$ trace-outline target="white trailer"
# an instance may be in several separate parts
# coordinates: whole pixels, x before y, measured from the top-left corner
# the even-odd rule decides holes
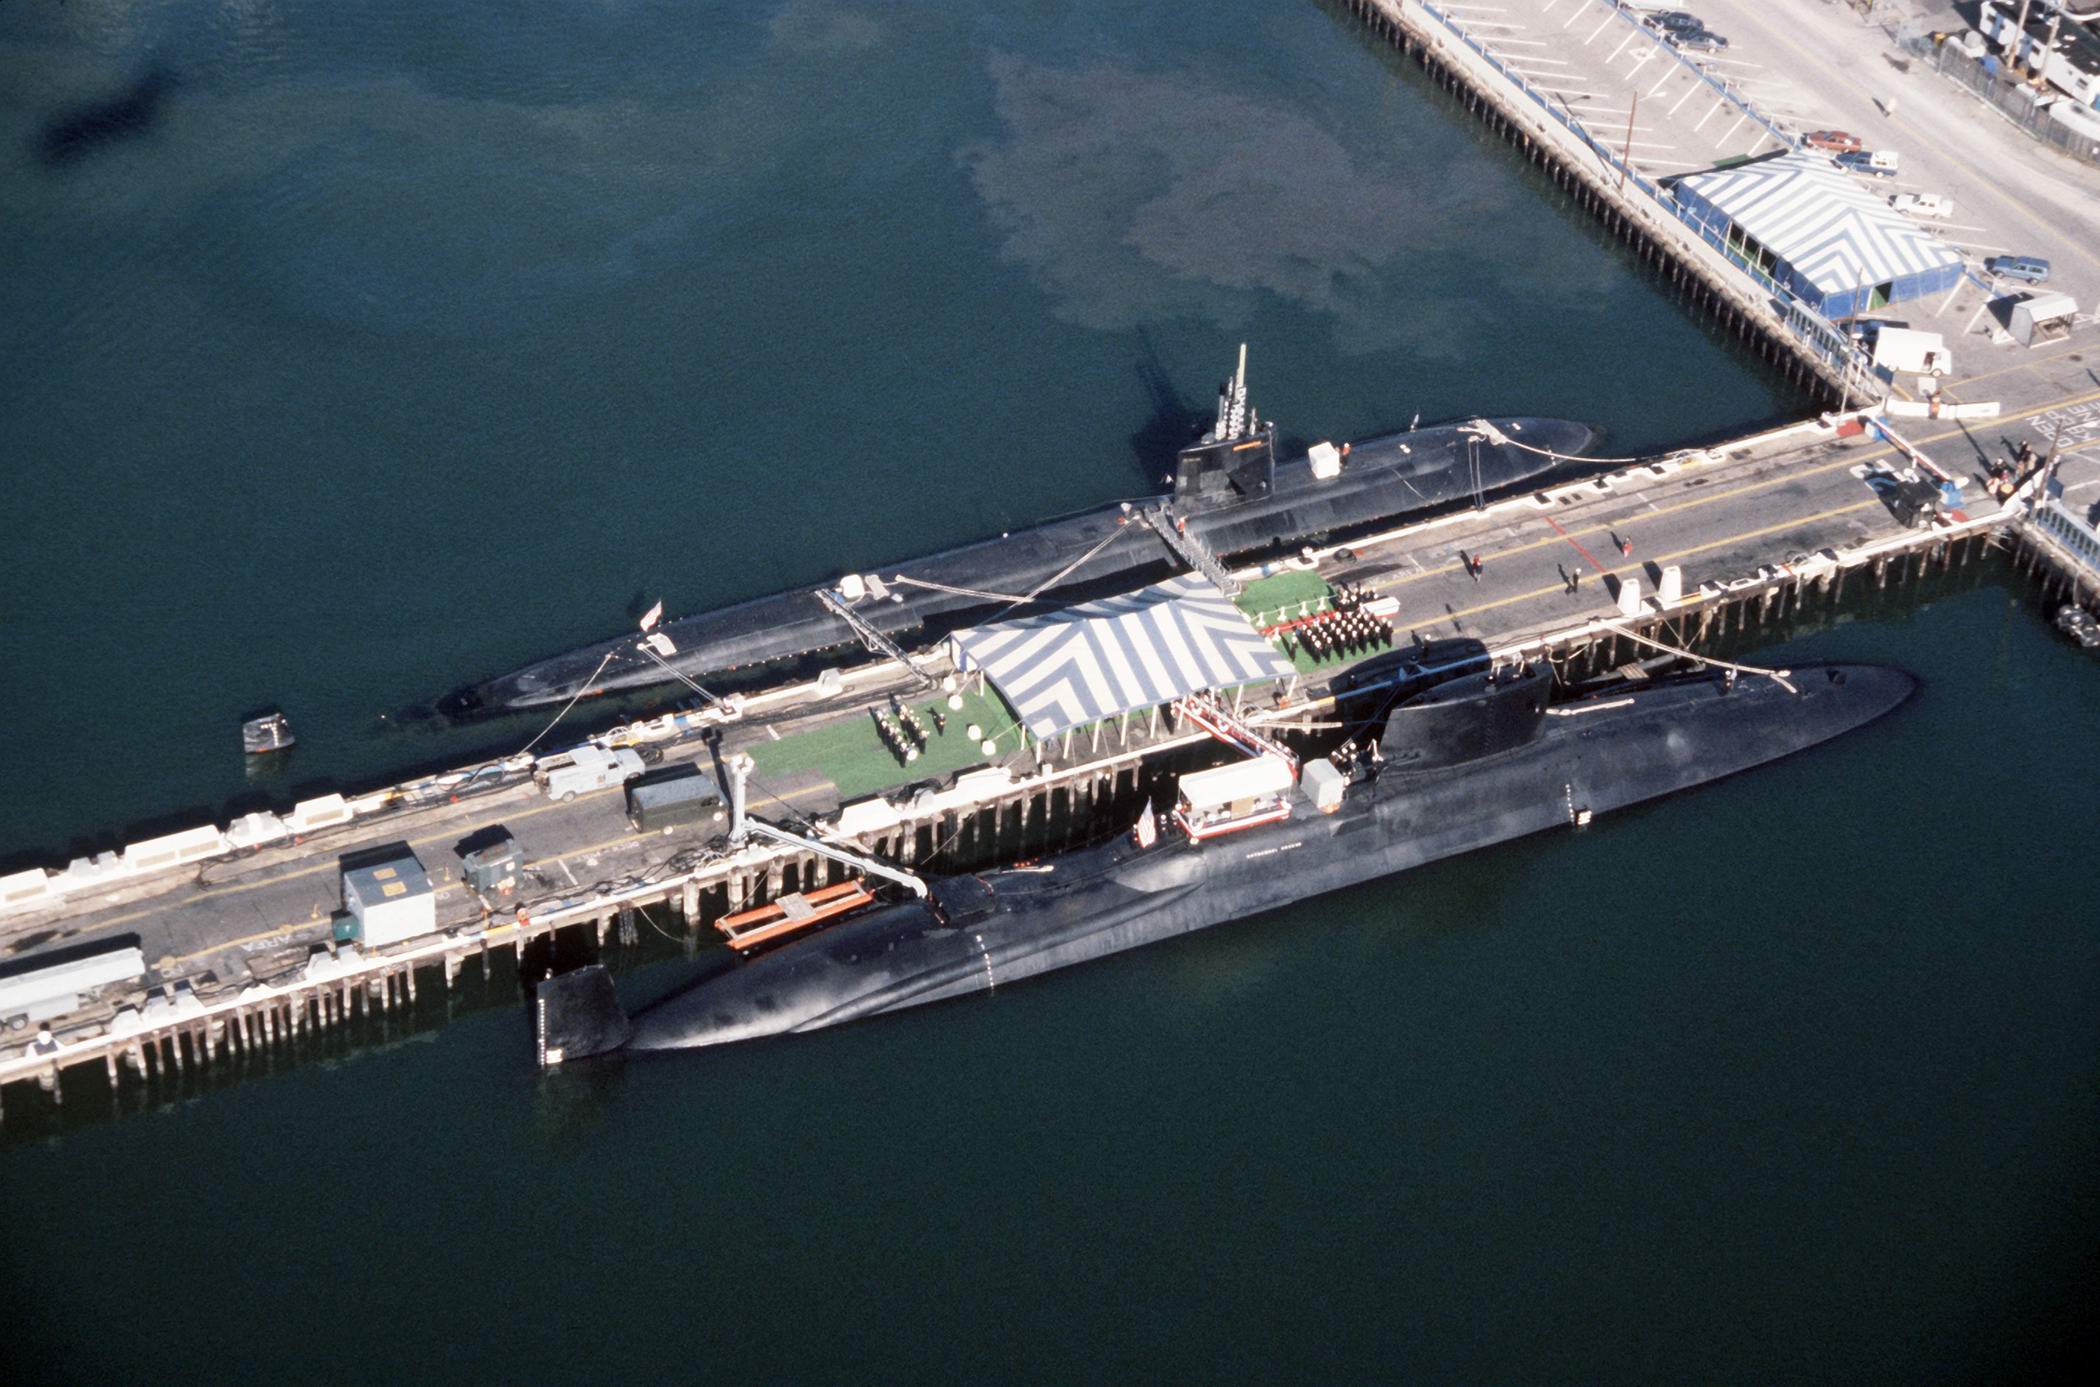
[[[1951,357],[1940,334],[1919,330],[1884,327],[1875,334],[1874,363],[1892,375],[1897,372],[1911,372],[1933,376],[1944,376],[1952,373]]]

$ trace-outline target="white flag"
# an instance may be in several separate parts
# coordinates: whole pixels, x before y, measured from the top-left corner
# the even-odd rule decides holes
[[[659,599],[642,617],[640,621],[640,631],[649,632],[661,619],[663,612],[663,602]]]

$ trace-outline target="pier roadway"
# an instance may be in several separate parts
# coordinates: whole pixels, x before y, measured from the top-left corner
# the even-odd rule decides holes
[[[1638,583],[1642,615],[1662,615],[1655,601],[1663,567],[1677,567],[1686,599],[1830,563],[1932,537],[1936,530],[1910,528],[1888,501],[1889,474],[1911,467],[1898,448],[1870,431],[1842,438],[1834,428],[1810,424],[1677,459],[1661,460],[1470,515],[1457,516],[1321,554],[1321,573],[1335,580],[1367,583],[1399,601],[1398,627],[1424,637],[1471,635],[1498,649],[1522,646],[1550,633],[1622,616],[1618,585]],[[1905,421],[1905,439],[1962,484],[1964,503],[1947,518],[1954,523],[1993,523],[2002,513],[1985,489],[1990,462],[2009,459],[2028,419],[2064,412],[2063,401],[1987,421],[1988,431],[1928,420]],[[2078,403],[2100,402],[2099,388]]]
[[[568,803],[549,799],[527,779],[445,803],[353,821],[243,856],[214,858],[189,869],[123,882],[84,898],[0,917],[0,960],[77,941],[137,934],[148,966],[165,978],[188,978],[200,993],[274,978],[303,966],[311,949],[331,939],[331,915],[341,908],[339,860],[343,855],[403,840],[415,850],[432,877],[440,929],[477,924],[485,918],[482,903],[461,881],[457,845],[480,830],[502,826],[524,850],[529,879],[519,899],[588,895],[595,886],[662,871],[667,858],[704,842],[696,828],[641,836],[627,824],[623,791],[617,788],[581,794]],[[908,693],[916,686],[900,670],[857,681],[856,695],[789,708],[739,724],[723,742],[729,749],[787,738],[840,719],[842,702],[861,720],[891,692]],[[786,808],[807,813],[836,806],[834,788],[823,777],[789,776],[754,786],[752,812],[778,818]],[[710,749],[696,737],[664,747],[665,761],[694,760],[713,770]]]

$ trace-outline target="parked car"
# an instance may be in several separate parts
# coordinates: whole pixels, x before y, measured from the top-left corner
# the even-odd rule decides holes
[[[1650,26],[1666,32],[1682,31],[1687,32],[1696,31],[1705,28],[1703,21],[1689,12],[1678,10],[1663,10],[1649,13],[1643,17]]]
[[[2011,255],[1990,256],[1984,263],[1985,270],[1992,275],[2039,285],[2047,281],[2051,270],[2050,262],[2039,257]]]
[[[1938,194],[1923,193],[1911,194],[1891,195],[1889,202],[1895,210],[1920,217],[1943,219],[1951,216],[1955,206],[1948,197]]]
[[[1864,147],[1860,138],[1846,131],[1832,129],[1806,132],[1800,139],[1804,147],[1838,153],[1858,151]]]
[[[1704,27],[1696,30],[1682,31],[1670,31],[1668,38],[1681,49],[1714,52],[1725,50],[1728,46],[1728,39]]]
[[[1898,156],[1893,151],[1874,151],[1858,150],[1835,155],[1835,163],[1846,170],[1874,177],[1891,178],[1896,176],[1899,170]]]

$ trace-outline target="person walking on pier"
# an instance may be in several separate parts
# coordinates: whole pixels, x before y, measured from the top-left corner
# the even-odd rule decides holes
[[[1612,537],[1622,557],[1630,557],[1632,546],[1630,538],[1620,535],[1614,530]]]

